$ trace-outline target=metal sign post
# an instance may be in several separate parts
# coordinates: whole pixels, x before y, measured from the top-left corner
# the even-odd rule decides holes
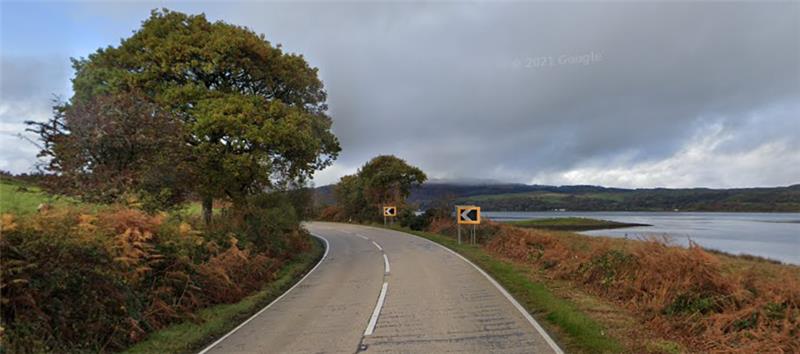
[[[383,210],[384,224],[385,226],[387,223],[387,217],[389,221],[389,225],[392,225],[394,217],[397,215],[397,210],[396,206],[383,206]]]
[[[475,245],[477,240],[476,230],[476,226],[473,223],[472,237],[472,244]]]

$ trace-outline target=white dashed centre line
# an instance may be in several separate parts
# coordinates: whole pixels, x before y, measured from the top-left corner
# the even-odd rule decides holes
[[[388,287],[388,282],[384,281],[380,294],[372,315],[364,332],[364,336],[372,335],[377,324],[378,318],[380,315],[381,310],[384,304],[387,291]],[[374,246],[382,253],[384,261],[384,274],[386,275],[390,273],[390,266],[388,258],[385,252],[381,246],[375,241],[371,241]],[[358,236],[368,240],[368,238],[356,233],[357,237]]]
[[[368,336],[373,334],[380,313],[384,303],[388,287],[388,282],[384,282],[376,305],[364,334],[364,336]]]

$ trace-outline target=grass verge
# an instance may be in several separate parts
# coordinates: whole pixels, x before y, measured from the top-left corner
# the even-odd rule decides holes
[[[534,219],[508,222],[508,224],[519,227],[545,229],[550,230],[573,231],[579,231],[620,228],[640,226],[652,226],[646,224],[626,223],[604,220],[576,217],[565,217],[559,218]]]
[[[280,271],[276,280],[268,284],[260,291],[236,303],[218,305],[201,310],[197,314],[197,321],[185,321],[165,328],[149,335],[146,339],[127,349],[124,353],[187,353],[197,351],[231,330],[282,294],[292,286],[318,262],[324,251],[324,247],[316,238],[311,251],[286,264]]]
[[[39,205],[44,204],[49,204],[54,207],[61,207],[82,204],[72,198],[47,194],[41,188],[19,181],[10,178],[2,177],[0,180],[0,213],[11,213],[19,215],[26,215],[36,212]]]
[[[573,303],[556,295],[543,283],[536,281],[532,269],[494,257],[478,246],[459,244],[451,238],[436,234],[397,227],[391,227],[395,230],[413,234],[427,239],[449,248],[459,253],[480,267],[494,278],[518,301],[548,329],[566,352],[597,353],[613,353],[624,352],[625,348],[615,339],[608,336],[605,327],[591,318]]]

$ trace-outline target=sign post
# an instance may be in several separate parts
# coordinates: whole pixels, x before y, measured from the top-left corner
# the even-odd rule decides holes
[[[388,224],[387,223],[387,219],[388,217],[390,226],[393,222],[393,218],[396,217],[397,213],[397,208],[394,206],[383,206],[384,225]]]
[[[461,244],[461,224],[472,225],[471,231],[469,229],[470,242],[475,245],[476,241],[476,225],[480,224],[480,207],[471,205],[466,206],[456,206],[456,215],[458,227],[458,243]]]

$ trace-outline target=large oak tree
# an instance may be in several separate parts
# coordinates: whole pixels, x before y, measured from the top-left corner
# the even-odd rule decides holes
[[[72,60],[76,75],[73,81],[74,95],[64,109],[69,110],[101,97],[140,92],[150,101],[177,117],[186,133],[185,143],[191,151],[187,159],[192,165],[194,173],[193,190],[202,196],[205,220],[210,220],[213,199],[221,197],[239,200],[252,193],[304,182],[316,171],[330,165],[340,150],[336,137],[330,132],[331,120],[327,114],[326,93],[314,67],[310,67],[301,55],[287,53],[247,28],[220,22],[209,22],[204,15],[188,15],[167,10],[155,11],[131,37],[122,40],[119,46],[103,48],[85,58]]]

